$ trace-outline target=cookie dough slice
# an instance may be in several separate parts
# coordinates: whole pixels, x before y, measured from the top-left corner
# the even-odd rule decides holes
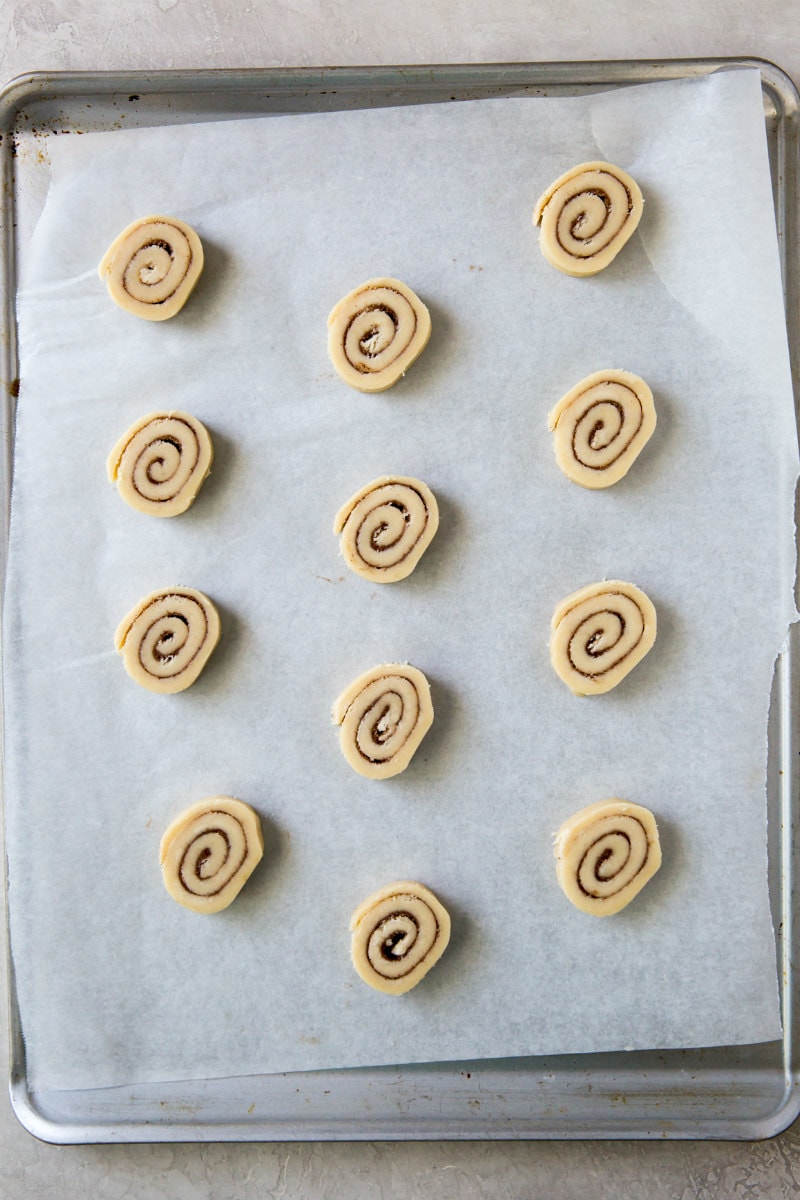
[[[547,261],[562,272],[574,276],[589,276],[599,272],[609,265],[635,232],[643,212],[643,198],[637,183],[623,170],[607,162],[593,161],[577,165],[558,178],[539,199],[534,209],[533,223],[541,226],[539,244]]]
[[[218,612],[208,597],[196,589],[178,587],[151,592],[121,622],[115,633],[115,648],[122,657],[126,672],[141,686],[153,692],[173,694],[188,688],[199,676],[219,639],[221,628]]]
[[[186,303],[202,272],[204,261],[202,244],[196,232],[187,224],[177,218],[166,216],[148,216],[136,220],[122,231],[106,252],[99,266],[99,277],[106,280],[111,299],[122,309],[145,320],[162,321],[175,316]]]
[[[334,523],[334,534],[341,534],[340,548],[348,567],[363,578],[378,583],[390,583],[404,579],[412,572],[432,540],[438,528],[439,514],[435,497],[427,485],[412,477],[400,476],[382,476],[363,487],[337,513]]]
[[[213,448],[210,436],[204,425],[196,418],[184,412],[170,411],[147,414],[135,423],[114,446],[107,463],[108,480],[116,483],[120,494],[128,505],[138,511],[157,517],[169,517],[183,513],[189,508],[210,471],[213,458]]]
[[[328,318],[328,347],[331,360],[338,374],[344,381],[360,391],[372,393],[388,389],[400,378],[421,353],[430,338],[431,324],[429,312],[417,295],[405,284],[393,278],[383,277],[367,281],[340,300]]]
[[[651,436],[656,426],[656,413],[651,390],[644,380],[629,372],[611,368],[593,373],[574,386],[549,413],[548,424],[554,435],[554,447],[558,465],[568,478],[588,489],[604,489],[619,481],[629,470]]]
[[[414,988],[442,956],[449,942],[451,927],[449,913],[429,889],[417,882],[399,881],[385,886],[368,897],[354,912],[350,924],[352,935],[351,952],[353,964],[361,979],[376,990],[387,994],[400,995]]]
[[[556,607],[551,624],[550,656],[554,670],[575,694],[590,695],[605,693],[620,683],[651,649],[656,637],[656,610],[649,598],[635,585],[621,581],[601,581],[582,588],[568,596]]]
[[[583,912],[598,916],[613,915],[629,904],[659,869],[662,859],[657,825],[653,814],[642,806],[612,797],[587,806],[566,820],[556,835],[554,850],[558,882],[571,902]]]
[[[409,665],[383,664],[364,672],[338,697],[333,709],[333,721],[340,726],[340,743],[343,755],[353,769],[366,778],[385,779],[395,776],[406,768],[432,723],[433,711],[428,681],[421,671]]]
[[[182,906],[199,913],[214,913],[226,908],[236,897],[263,856],[264,845],[260,821],[255,811],[242,801],[226,796],[215,796],[198,802],[185,810],[166,829],[160,842],[160,859],[164,884],[170,895]]]

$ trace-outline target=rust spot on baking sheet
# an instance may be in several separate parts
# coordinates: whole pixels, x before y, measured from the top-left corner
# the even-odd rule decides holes
[[[9,382],[8,389],[9,394],[15,399],[19,397],[20,387],[20,381],[18,377]]]

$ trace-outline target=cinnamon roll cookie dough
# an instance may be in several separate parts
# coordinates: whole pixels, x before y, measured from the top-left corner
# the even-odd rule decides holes
[[[382,476],[363,487],[339,510],[334,521],[334,534],[341,534],[340,550],[349,568],[362,578],[379,583],[392,583],[406,578],[414,569],[435,535],[439,521],[438,505],[432,492],[425,484],[415,478],[403,476]]]
[[[164,832],[160,845],[160,859],[164,884],[170,895],[181,905],[195,912],[210,913],[221,911],[234,900],[263,856],[264,843],[260,821],[255,811],[242,801],[226,796],[215,796],[198,802],[185,810]]]
[[[178,587],[149,593],[121,622],[115,633],[115,648],[122,657],[126,672],[141,686],[153,692],[172,695],[188,688],[199,676],[219,639],[221,627],[218,612],[208,597],[196,589]]]
[[[588,276],[598,273],[610,264],[637,229],[643,210],[643,199],[640,189],[630,175],[610,163],[594,161],[580,164],[559,177],[539,199],[534,209],[533,223],[541,226],[539,244],[547,261],[562,272],[574,276]]]
[[[556,836],[554,849],[558,882],[571,902],[584,912],[598,916],[613,915],[629,904],[659,869],[662,859],[657,826],[653,815],[646,807],[613,798],[589,805],[573,815],[561,827]]]
[[[431,324],[428,309],[408,286],[396,279],[382,277],[367,281],[340,300],[328,317],[328,347],[331,360],[338,374],[344,381],[360,391],[374,393],[388,389],[402,376],[423,350],[430,336]]]
[[[180,219],[166,216],[148,216],[135,221],[120,233],[103,256],[99,269],[100,278],[106,280],[110,296],[119,307],[136,316],[149,321],[163,321],[176,315],[187,301],[202,272],[204,260],[202,244],[196,232]]]
[[[400,773],[406,768],[432,723],[434,716],[428,681],[421,671],[409,665],[385,664],[374,667],[360,675],[336,700],[333,710],[334,723],[340,726],[340,743],[343,755],[353,769],[366,778],[387,779]]]
[[[634,585],[620,581],[605,581],[588,585],[567,596],[556,608],[551,623],[550,655],[554,670],[576,695],[597,695],[611,690],[644,658],[654,643],[656,635],[656,610],[647,595]]]
[[[157,517],[169,517],[183,513],[189,508],[210,471],[213,458],[213,446],[207,430],[199,420],[183,411],[151,413],[137,421],[114,446],[107,463],[108,480],[116,482],[119,493],[128,505],[138,511]]]
[[[442,956],[449,942],[451,927],[449,913],[429,889],[417,882],[400,881],[387,885],[369,896],[354,912],[350,924],[352,935],[351,952],[353,965],[361,979],[377,991],[394,995],[404,994],[417,985]]]
[[[629,470],[651,436],[656,426],[656,415],[652,392],[644,380],[626,371],[607,369],[593,373],[572,388],[555,406],[548,417],[549,428],[554,434],[554,447],[558,465],[568,478],[588,489],[603,489],[619,481]]]

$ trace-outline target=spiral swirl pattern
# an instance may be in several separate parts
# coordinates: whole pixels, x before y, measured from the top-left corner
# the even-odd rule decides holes
[[[186,689],[197,679],[217,643],[220,633],[220,620],[216,609],[206,595],[194,589],[180,587],[151,593],[138,604],[119,625],[115,634],[115,647],[122,656],[126,671],[140,685],[154,692],[173,694]]]
[[[328,319],[328,345],[330,357],[337,372],[344,381],[362,392],[378,392],[388,389],[402,376],[423,350],[430,336],[431,325],[429,312],[412,290],[400,281],[390,278],[378,278],[366,282],[344,297],[333,309]]]
[[[394,995],[402,994],[415,987],[439,959],[448,945],[450,934],[450,920],[448,912],[428,888],[416,882],[401,881],[387,885],[369,896],[354,912],[349,926],[353,934],[351,948],[353,965],[361,978],[377,991]]]
[[[359,676],[338,698],[333,709],[333,721],[340,726],[340,743],[345,759],[362,776],[375,779],[386,779],[398,774],[406,768],[432,723],[433,713],[429,683],[422,672],[408,665],[384,664],[373,668]]]
[[[121,496],[133,509],[159,517],[170,517],[184,512],[191,505],[210,470],[213,457],[213,447],[207,430],[197,419],[183,412],[160,412],[150,414],[134,424],[116,444],[109,457],[107,466],[109,479],[116,483]]]
[[[589,585],[571,594],[558,605],[553,616],[550,648],[552,665],[559,676],[575,694],[590,695],[603,693],[612,689],[636,666],[652,647],[656,636],[656,611],[648,596],[634,585],[620,581],[606,581]]]
[[[559,270],[572,276],[587,276],[597,273],[609,265],[637,229],[643,210],[642,194],[636,182],[623,170],[606,162],[589,162],[578,165],[557,179],[537,202],[533,215],[534,224],[541,226],[540,247],[546,259]]]
[[[439,518],[436,499],[428,487],[416,478],[398,476],[383,476],[371,482],[354,495],[338,513],[334,522],[334,534],[341,534],[340,548],[348,567],[363,578],[380,583],[396,582],[408,576],[414,569],[437,531]]]
[[[656,414],[651,390],[643,380],[628,372],[610,369],[592,374],[575,386],[562,398],[549,415],[549,427],[554,433],[554,445],[557,461],[562,471],[573,481],[587,488],[599,489],[611,486],[627,473],[655,429]]]
[[[150,321],[161,321],[172,317],[185,305],[201,274],[204,260],[202,244],[196,232],[180,219],[163,216],[148,216],[131,223],[112,243],[99,265],[99,276],[106,279],[110,295],[117,305],[132,314]]]
[[[576,813],[563,824],[556,837],[557,878],[566,895],[582,911],[600,916],[610,915],[621,910],[633,899],[660,867],[662,860],[657,826],[652,813],[644,807],[614,798],[590,805]]]
[[[263,856],[263,839],[259,817],[249,805],[227,796],[216,796],[199,802],[186,810],[168,827],[161,839],[160,858],[164,883],[171,896],[183,906],[197,912],[217,912],[227,907],[235,898]]]

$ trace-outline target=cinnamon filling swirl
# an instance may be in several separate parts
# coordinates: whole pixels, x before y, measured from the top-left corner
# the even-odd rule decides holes
[[[558,403],[548,416],[549,427],[554,433],[554,448],[559,467],[573,481],[589,489],[601,489],[613,485],[626,474],[651,436],[656,426],[656,414],[651,390],[643,380],[628,372],[613,369],[594,373],[572,388]]]
[[[334,523],[334,534],[341,534],[340,549],[349,568],[362,577],[373,582],[386,583],[399,581],[411,574],[436,533],[439,519],[436,499],[428,487],[417,479],[400,476],[381,476],[357,492],[337,514]]]
[[[556,834],[555,846],[557,878],[564,892],[575,906],[585,912],[600,916],[615,914],[629,904],[661,866],[661,852],[657,827],[652,812],[641,806],[614,798],[590,805],[570,817]]]
[[[342,379],[356,389],[366,392],[378,392],[388,389],[402,376],[423,350],[430,336],[431,324],[428,310],[409,287],[396,279],[378,278],[366,282],[344,297],[333,309],[328,319],[328,347],[332,363]]]
[[[227,907],[236,897],[263,855],[263,839],[259,817],[249,805],[227,796],[217,796],[197,803],[186,810],[168,827],[161,839],[160,858],[164,883],[170,895],[183,906],[197,912],[217,912]]]
[[[207,430],[197,419],[184,412],[154,412],[136,422],[117,443],[109,456],[107,468],[110,481],[115,482],[123,499],[135,510],[159,517],[170,517],[184,512],[190,507],[210,470],[213,458],[213,447]]]
[[[566,598],[558,605],[552,618],[550,650],[552,665],[559,676],[574,693],[581,695],[601,694],[612,689],[636,666],[652,647],[656,636],[656,613],[652,602],[638,587],[621,581],[603,581],[580,589]]]
[[[338,698],[333,709],[333,721],[340,726],[340,743],[343,755],[352,768],[366,778],[386,779],[398,774],[406,768],[432,723],[433,715],[429,683],[422,672],[408,665],[388,664],[375,667],[359,676]]]
[[[135,681],[148,690],[165,694],[173,694],[188,688],[199,676],[218,641],[220,633],[220,621],[216,608],[202,592],[189,588],[176,588],[153,592],[142,600],[119,625],[115,634],[115,647],[122,656],[125,669]]]
[[[419,883],[404,881],[390,884],[370,895],[354,912],[350,924],[352,935],[351,953],[354,967],[361,979],[377,991],[395,995],[403,994],[416,986],[440,958],[447,946],[450,935],[450,918],[446,910],[430,890]]]
[[[165,216],[148,216],[131,223],[111,244],[99,265],[99,276],[106,279],[110,296],[118,306],[138,317],[152,321],[161,321],[172,317],[183,307],[195,286],[203,269],[203,250],[199,237],[191,227],[179,219]]]
[[[606,162],[589,162],[578,165],[558,178],[537,201],[533,216],[534,225],[541,225],[540,247],[546,259],[562,272],[575,276],[588,276],[599,272],[611,263],[636,230],[643,211],[643,198],[637,183],[623,170]]]

